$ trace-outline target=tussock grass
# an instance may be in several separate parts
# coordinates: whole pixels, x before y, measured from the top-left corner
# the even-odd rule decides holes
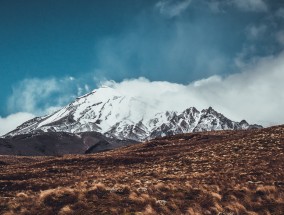
[[[0,214],[9,215],[72,215],[115,214],[119,215],[140,214],[189,215],[193,214],[246,215],[267,214],[284,215],[284,141],[284,126],[267,129],[247,131],[208,132],[195,134],[186,134],[157,139],[149,142],[99,154],[82,156],[76,155],[68,155],[60,157],[31,157],[27,160],[23,157],[0,157],[6,163],[11,163],[0,168]]]
[[[242,187],[241,189],[231,188],[226,192],[222,192],[223,190],[216,192],[216,187],[204,186],[194,187],[171,183],[169,187],[164,183],[159,183],[149,189],[143,194],[133,187],[122,184],[116,184],[112,187],[108,187],[102,183],[90,184],[86,181],[83,185],[81,184],[74,188],[70,188],[66,187],[46,190],[34,194],[18,193],[16,199],[11,201],[5,213],[13,215],[20,214],[58,214],[62,215],[77,214],[173,214],[251,214],[283,214],[284,206],[283,191],[278,189],[274,186],[265,186],[261,185],[251,189],[247,187]],[[167,186],[166,192],[159,191]]]

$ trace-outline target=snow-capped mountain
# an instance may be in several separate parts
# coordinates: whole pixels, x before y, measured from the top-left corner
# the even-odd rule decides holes
[[[64,132],[77,133],[89,131],[94,131],[102,133],[109,137],[113,137],[121,139],[129,139],[141,141],[153,138],[182,133],[216,130],[235,130],[255,128],[259,128],[262,126],[254,125],[249,125],[246,121],[236,122],[230,120],[221,114],[215,111],[212,107],[199,111],[195,108],[191,107],[181,112],[173,111],[160,112],[156,110],[154,105],[146,103],[136,98],[123,95],[114,89],[109,87],[102,87],[76,99],[76,100],[58,111],[50,115],[42,117],[37,117],[24,123],[11,132],[5,135],[7,137],[21,134],[45,132]]]

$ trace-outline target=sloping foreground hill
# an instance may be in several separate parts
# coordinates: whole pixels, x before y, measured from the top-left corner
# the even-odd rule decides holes
[[[208,132],[178,135],[166,138],[162,138],[112,151],[89,155],[71,155],[60,157],[23,157],[1,156],[0,161],[0,214],[85,214],[227,214],[284,214],[284,125],[260,130]]]

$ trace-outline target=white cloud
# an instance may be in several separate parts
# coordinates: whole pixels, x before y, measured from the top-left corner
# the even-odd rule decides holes
[[[160,13],[167,16],[171,18],[179,15],[185,10],[187,9],[191,2],[191,0],[174,1],[172,0],[161,0],[163,1],[159,1],[155,6],[159,9]]]
[[[268,8],[266,4],[263,0],[232,0],[232,3],[240,9],[244,11],[249,11],[260,12],[264,12],[268,10]]]
[[[268,57],[256,60],[251,66],[246,68],[243,72],[223,78],[219,76],[214,76],[185,85],[167,82],[158,81],[152,82],[144,78],[126,80],[120,83],[109,81],[102,83],[117,89],[122,93],[131,96],[136,97],[155,106],[157,111],[174,110],[183,110],[189,107],[194,106],[200,109],[212,106],[225,115],[234,120],[240,120],[245,119],[252,123],[258,123],[266,126],[284,123],[284,117],[283,113],[284,105],[284,52],[276,57]]]
[[[8,116],[3,118],[0,115],[0,136],[5,134],[13,130],[18,126],[26,121],[31,119],[35,117],[33,114],[29,113],[20,112],[18,113],[12,114]]]
[[[14,85],[12,89],[12,93],[8,99],[7,106],[7,111],[12,114],[5,117],[0,117],[0,136],[14,129],[19,125],[28,120],[36,116],[40,116],[50,114],[63,107],[76,98],[76,96],[80,96],[90,91],[90,86],[87,84],[90,78],[91,77],[84,77],[76,78],[69,76],[71,77],[57,78],[52,78],[38,79],[40,78],[25,79]],[[89,76],[93,76],[90,73]],[[93,80],[90,81],[93,83]]]
[[[66,77],[62,78],[47,78],[43,79],[35,78],[22,80],[22,81],[13,86],[11,95],[8,100],[7,108],[10,113],[21,112],[25,112],[32,113],[36,115],[42,115],[47,114],[61,107],[76,97],[81,95],[87,92],[89,86],[83,82],[86,80],[83,77],[82,80],[71,77]]]
[[[38,105],[41,101],[45,100],[49,97],[54,93],[58,92],[60,90],[60,86],[55,78],[47,79],[39,79],[36,78],[32,79],[26,79],[20,82],[20,83],[13,87],[13,92],[8,101],[8,110],[11,112],[20,111],[18,110],[33,113],[37,113],[42,114],[42,108]],[[44,107],[43,107],[44,110],[46,108]]]

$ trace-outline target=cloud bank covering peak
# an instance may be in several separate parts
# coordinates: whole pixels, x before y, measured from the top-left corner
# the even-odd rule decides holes
[[[218,111],[232,119],[238,121],[245,119],[252,123],[256,123],[268,126],[284,123],[283,109],[284,105],[284,53],[282,53],[276,57],[271,56],[256,60],[253,65],[247,66],[242,72],[224,77],[216,75],[190,83],[187,85],[158,81],[150,81],[144,78],[125,80],[119,83],[111,81],[102,83],[118,90],[123,94],[135,97],[146,102],[151,103],[156,106],[158,110],[164,111],[169,110],[183,110],[189,107],[194,106],[199,109],[206,108],[213,106]]]

